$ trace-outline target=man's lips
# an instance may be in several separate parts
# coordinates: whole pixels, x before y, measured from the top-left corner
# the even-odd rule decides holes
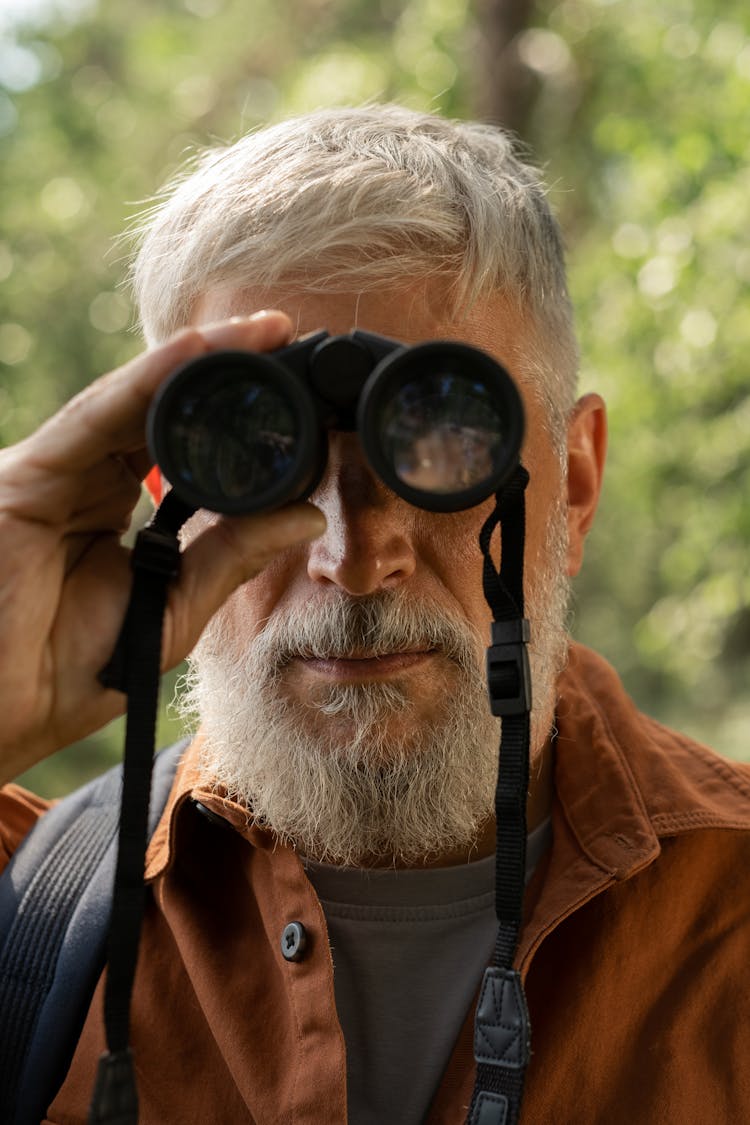
[[[363,680],[385,678],[406,672],[421,665],[440,654],[435,649],[413,650],[380,655],[367,655],[323,658],[315,657],[295,657],[291,663],[303,670],[322,677],[340,680]]]

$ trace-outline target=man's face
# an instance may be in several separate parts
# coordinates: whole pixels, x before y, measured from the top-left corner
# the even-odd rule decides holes
[[[318,769],[348,770],[353,785],[365,776],[391,793],[393,808],[404,809],[432,761],[434,777],[422,803],[461,802],[448,792],[446,777],[456,778],[456,789],[466,789],[473,775],[483,797],[456,815],[467,822],[466,839],[460,844],[458,830],[441,826],[428,851],[452,832],[460,848],[490,814],[500,724],[488,714],[482,671],[491,615],[483,596],[478,533],[495,500],[463,512],[443,515],[416,509],[390,491],[369,469],[356,434],[331,433],[327,470],[311,500],[327,517],[327,531],[320,539],[280,555],[256,578],[235,592],[209,627],[196,653],[193,694],[213,747],[210,769],[282,833],[306,849],[347,863],[362,855],[363,841],[329,845],[315,841],[315,828],[294,829],[294,817],[263,810],[264,777],[280,788],[280,756],[293,738],[299,760],[314,759],[311,784]],[[192,323],[201,324],[274,306],[290,314],[299,335],[323,328],[336,335],[360,327],[407,343],[453,338],[489,351],[514,374],[525,404],[528,431],[522,457],[532,479],[527,494],[526,583],[537,705],[533,753],[541,757],[552,719],[555,682],[564,649],[563,621],[566,586],[566,522],[563,471],[545,427],[538,395],[521,373],[525,334],[519,319],[500,298],[476,308],[460,322],[435,312],[434,291],[423,288],[366,295],[302,295],[292,290],[208,293],[200,302]],[[389,842],[385,828],[373,855],[386,849],[408,856],[410,848]],[[458,741],[463,741],[463,775],[451,754]],[[318,822],[334,798],[321,795]],[[309,792],[292,803],[315,804]],[[262,742],[261,761],[248,765]],[[345,820],[346,796],[336,818]],[[386,797],[370,794],[381,809]],[[300,772],[300,760],[288,772]]]

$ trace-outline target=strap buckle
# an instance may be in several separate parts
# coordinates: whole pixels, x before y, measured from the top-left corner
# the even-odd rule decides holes
[[[492,644],[487,648],[487,679],[491,713],[495,716],[507,716],[524,714],[530,711],[532,703],[531,678],[527,647],[530,637],[530,627],[528,619],[516,618],[508,621],[494,621],[491,627]]]
[[[131,567],[136,571],[146,571],[172,579],[178,575],[180,567],[180,551],[179,542],[176,535],[171,531],[148,525],[139,531],[131,555]]]

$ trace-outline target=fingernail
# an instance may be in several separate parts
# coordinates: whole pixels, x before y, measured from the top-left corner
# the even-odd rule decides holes
[[[263,310],[246,316],[234,316],[226,320],[202,325],[198,329],[204,340],[210,345],[214,346],[234,342],[237,330],[243,325],[259,324],[268,320],[280,317],[280,312],[273,310]],[[284,327],[280,321],[280,329]]]
[[[251,314],[239,315],[234,315],[228,318],[228,323],[233,324],[250,323],[266,319],[271,316],[278,315],[277,310],[267,309],[262,309]]]

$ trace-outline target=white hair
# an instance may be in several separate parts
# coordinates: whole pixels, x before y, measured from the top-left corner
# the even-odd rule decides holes
[[[494,810],[500,722],[488,713],[485,678],[477,655],[483,643],[472,625],[437,602],[419,599],[402,587],[355,599],[339,592],[276,611],[250,643],[237,630],[227,605],[214,616],[191,655],[179,709],[190,726],[196,719],[204,735],[200,760],[203,782],[243,803],[256,823],[271,829],[279,839],[322,861],[356,866],[381,861],[412,864],[454,849],[469,851]],[[534,698],[531,735],[532,769],[549,733],[556,700],[556,684],[568,651],[565,626],[568,586],[564,565],[567,538],[566,509],[560,502],[551,514],[547,557],[529,589],[528,610],[534,639],[530,649]],[[419,714],[419,703],[401,681],[321,684],[306,702],[297,702],[284,685],[284,670],[295,655],[327,657],[361,651],[382,654],[412,648],[435,648],[444,658],[432,675],[443,683],[438,705],[429,716]]]
[[[476,301],[499,293],[522,308],[533,326],[533,339],[524,342],[526,373],[536,377],[553,433],[559,433],[574,400],[578,358],[560,234],[537,171],[522,159],[512,138],[502,129],[482,124],[449,120],[391,105],[324,109],[249,134],[231,145],[206,150],[165,188],[154,207],[141,216],[134,234],[140,244],[131,275],[143,330],[148,343],[158,343],[189,322],[197,299],[212,288],[272,287],[285,282],[313,292],[358,292],[438,277],[445,278],[447,307],[457,315]]]

